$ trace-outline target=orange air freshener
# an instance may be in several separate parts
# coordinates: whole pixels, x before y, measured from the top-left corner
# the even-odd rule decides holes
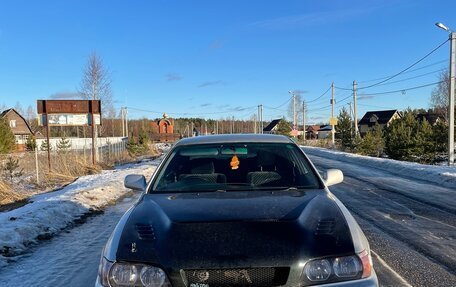
[[[235,155],[234,155],[231,160],[230,165],[232,170],[235,170],[239,168],[240,161],[239,160],[237,156]]]

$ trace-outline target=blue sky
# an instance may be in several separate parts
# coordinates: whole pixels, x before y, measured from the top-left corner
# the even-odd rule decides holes
[[[111,75],[115,107],[128,106],[130,117],[159,117],[164,111],[173,117],[239,118],[250,119],[259,104],[265,105],[265,121],[286,114],[288,90],[300,90],[305,101],[309,101],[307,119],[311,122],[327,121],[330,114],[329,104],[330,92],[316,101],[312,101],[326,91],[333,80],[337,87],[349,88],[355,79],[361,87],[377,82],[372,80],[395,74],[412,64],[446,40],[448,35],[433,25],[438,21],[456,29],[456,0],[440,1],[397,0],[383,1],[251,1],[239,0],[221,1],[4,1],[0,1],[0,105],[15,107],[18,102],[25,108],[31,104],[35,109],[37,99],[46,99],[57,93],[73,93],[77,91],[88,56],[92,51],[101,56]],[[427,108],[433,86],[385,95],[365,95],[379,92],[399,90],[436,82],[440,71],[448,66],[449,42],[405,73],[382,85],[359,91],[358,118],[366,111],[388,108]],[[336,89],[337,110],[351,101],[350,91]]]

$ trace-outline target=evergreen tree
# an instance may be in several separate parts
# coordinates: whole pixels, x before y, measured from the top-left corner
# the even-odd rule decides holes
[[[388,156],[393,159],[403,160],[407,160],[411,161],[416,160],[415,156],[417,149],[416,141],[417,137],[418,128],[419,124],[415,116],[411,110],[404,111],[403,117],[392,122],[387,129],[386,136],[386,146],[385,150]]]
[[[29,151],[35,151],[35,150],[37,146],[35,137],[31,136],[30,135],[27,139],[26,143],[25,146],[26,144],[26,149]]]
[[[289,124],[285,119],[286,118],[282,118],[277,125],[277,128],[276,133],[280,135],[290,136],[291,128]]]
[[[351,119],[349,114],[346,110],[344,106],[338,116],[338,122],[336,126],[335,125],[336,130],[336,134],[335,135],[337,139],[339,139],[340,144],[343,149],[351,149],[353,145],[353,131]]]
[[[2,118],[0,118],[0,154],[4,154],[9,153],[15,148],[15,137],[8,124],[6,120]]]
[[[145,130],[140,130],[139,133],[138,138],[138,142],[140,145],[147,146],[150,140],[149,136]]]
[[[437,153],[441,151],[445,144],[442,140],[446,138],[442,130],[442,125],[438,124],[433,128],[425,119],[420,123],[417,119],[415,114],[410,110],[406,110],[402,118],[394,121],[387,129],[386,138],[386,152],[391,158],[395,159],[420,162],[428,163],[433,161]]]
[[[434,144],[434,148],[435,156],[446,153],[448,149],[448,126],[445,122],[441,121],[438,121],[433,127],[432,126],[433,130],[432,140]]]
[[[69,139],[65,136],[64,136],[58,141],[56,147],[57,145],[57,150],[60,152],[65,152],[69,149],[71,148],[71,144],[70,139]]]
[[[419,129],[417,136],[417,144],[419,148],[418,152],[420,153],[420,162],[427,163],[431,163],[434,159],[436,154],[435,151],[435,144],[433,140],[433,134],[434,132],[432,127],[425,118],[420,124]]]
[[[48,141],[46,140],[44,140],[41,145],[40,148],[41,151],[47,151],[48,149]],[[52,146],[49,146],[49,150],[52,150]]]
[[[366,135],[361,140],[358,145],[356,149],[357,153],[372,156],[380,157],[383,153],[385,145],[382,128],[377,123],[373,131],[368,131]]]
[[[23,172],[23,169],[17,171],[19,168],[19,159],[14,159],[10,156],[9,155],[6,162],[2,168],[2,169],[4,172],[6,177],[8,177],[11,181],[13,184],[13,178],[22,176]]]

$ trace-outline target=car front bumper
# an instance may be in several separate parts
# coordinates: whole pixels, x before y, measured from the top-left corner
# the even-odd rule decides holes
[[[374,270],[372,274],[370,277],[358,280],[349,281],[333,283],[320,285],[312,285],[312,287],[319,287],[317,286],[326,287],[378,287],[378,280],[375,272]],[[95,287],[106,287],[102,285],[101,286],[99,279],[98,275],[96,280]],[[296,287],[298,286],[294,286],[290,285],[290,286],[287,285],[282,287]]]

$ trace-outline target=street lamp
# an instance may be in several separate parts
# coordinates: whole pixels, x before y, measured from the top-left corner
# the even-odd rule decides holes
[[[454,123],[455,115],[454,111],[455,105],[455,81],[456,59],[455,61],[456,55],[456,33],[443,24],[441,23],[436,23],[435,25],[440,28],[448,32],[449,32],[450,50],[450,61],[449,70],[450,74],[449,89],[449,96],[448,119],[449,123],[448,140],[448,165],[454,165]]]

